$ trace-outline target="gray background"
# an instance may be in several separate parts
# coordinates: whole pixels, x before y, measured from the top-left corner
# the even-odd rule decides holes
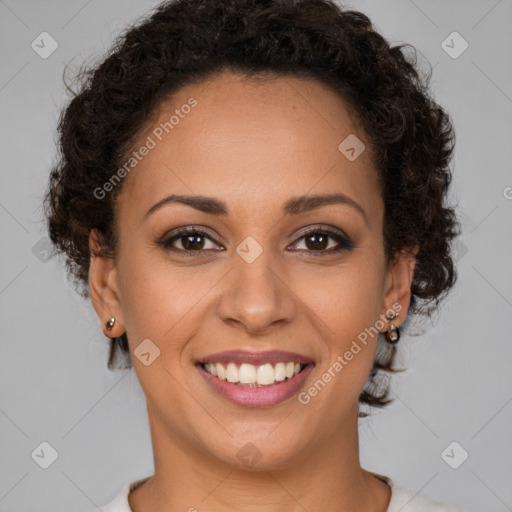
[[[153,461],[143,393],[132,371],[110,372],[106,367],[108,347],[91,306],[76,294],[59,260],[47,260],[41,203],[51,165],[55,158],[55,129],[60,106],[67,99],[62,82],[64,63],[78,64],[100,57],[120,30],[158,3],[153,1],[89,0],[16,1],[0,0],[0,36],[2,63],[0,72],[1,148],[0,225],[1,229],[0,302],[1,355],[0,360],[0,511],[83,511],[109,502],[127,482],[153,474]],[[432,87],[436,98],[452,115],[457,137],[453,195],[463,222],[463,237],[458,249],[459,282],[438,318],[417,327],[426,331],[422,336],[404,336],[399,362],[409,369],[394,379],[395,404],[360,423],[362,466],[389,476],[405,486],[468,511],[512,511],[511,461],[512,377],[512,275],[511,271],[512,155],[512,0],[472,1],[370,0],[353,2],[349,5],[368,14],[382,33],[393,42],[410,42],[434,67]],[[47,469],[42,469],[30,455],[45,440],[58,452],[58,459]],[[30,45],[45,30],[59,43],[56,52],[43,60]],[[470,44],[459,58],[450,57],[440,44],[455,30]],[[460,462],[465,449],[470,456],[455,470],[440,455],[453,440],[459,444],[447,452],[452,466]],[[454,51],[461,48],[459,40],[453,41]]]

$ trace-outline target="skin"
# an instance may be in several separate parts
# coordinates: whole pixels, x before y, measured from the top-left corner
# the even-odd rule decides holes
[[[134,368],[146,398],[155,462],[155,475],[128,496],[133,512],[196,509],[200,511],[336,511],[345,510],[386,511],[392,493],[388,485],[360,467],[358,447],[358,397],[365,384],[375,357],[376,335],[306,406],[298,401],[297,395],[277,405],[262,408],[242,407],[231,403],[211,390],[194,366],[198,358],[224,350],[287,350],[308,355],[316,365],[303,390],[308,388],[348,350],[353,340],[396,304],[403,310],[393,323],[398,326],[405,320],[417,248],[411,248],[388,264],[385,258],[382,233],[384,206],[366,136],[339,96],[326,86],[313,80],[283,77],[256,83],[225,71],[204,83],[185,87],[163,105],[134,148],[140,147],[154,128],[193,96],[199,104],[127,175],[116,206],[121,249],[113,260],[95,255],[99,238],[91,231],[90,295],[102,326],[113,316],[116,320],[111,337],[127,332]],[[199,224],[210,236],[191,258],[158,246],[157,241],[174,228]],[[282,205],[293,196],[344,193],[359,204],[366,214],[347,204],[332,204],[295,215],[282,215]],[[201,212],[183,204],[170,204],[143,218],[151,206],[170,194],[206,195],[225,201],[230,213],[222,216]],[[338,243],[332,239],[319,249],[298,233],[301,228],[325,225],[344,231],[356,247],[327,255]],[[367,149],[352,163],[337,148],[350,133],[365,142]],[[250,265],[236,253],[236,247],[250,235],[264,250]],[[161,354],[147,367],[132,353],[144,339],[151,339]],[[249,469],[236,454],[249,441],[262,453],[259,461]],[[179,237],[172,246],[183,251],[185,239]]]

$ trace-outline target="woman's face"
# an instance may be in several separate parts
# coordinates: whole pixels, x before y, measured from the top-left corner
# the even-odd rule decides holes
[[[117,219],[121,244],[114,264],[98,259],[91,270],[91,288],[102,290],[90,292],[101,319],[116,318],[115,336],[127,332],[134,368],[146,396],[153,439],[171,440],[190,452],[212,455],[216,460],[242,467],[251,457],[262,468],[280,467],[319,448],[321,444],[337,438],[346,426],[356,424],[359,397],[374,361],[377,338],[375,330],[386,331],[390,323],[382,320],[387,311],[402,310],[397,326],[408,308],[412,263],[403,257],[393,266],[386,264],[383,245],[383,202],[365,136],[335,93],[316,81],[284,78],[256,83],[224,72],[206,83],[184,88],[168,103],[161,106],[158,116],[133,148],[136,153],[118,200]],[[210,375],[200,363],[221,362],[231,381],[257,379],[264,385],[241,385]],[[309,363],[296,377],[286,376],[287,363]],[[176,201],[161,202],[172,195],[189,197],[197,206]],[[204,232],[175,235],[177,230],[189,227]],[[338,195],[333,203],[314,198]]]

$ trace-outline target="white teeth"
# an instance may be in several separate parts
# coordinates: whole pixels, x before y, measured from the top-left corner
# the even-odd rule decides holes
[[[286,368],[284,363],[277,363],[275,367],[275,380],[279,382],[279,381],[283,381],[286,377]]]
[[[229,363],[227,366],[226,375],[226,379],[228,382],[235,383],[239,381],[239,374],[238,369],[235,363]]]
[[[260,385],[267,385],[271,384],[275,382],[275,374],[274,369],[271,364],[267,363],[258,367],[257,374],[257,383]]]
[[[244,363],[240,365],[239,372],[239,383],[251,384],[255,383],[257,379],[255,366],[248,364]]]
[[[264,364],[259,366],[243,363],[239,366],[233,362],[229,362],[226,367],[220,363],[205,363],[204,367],[206,371],[222,380],[226,380],[231,383],[238,383],[239,385],[260,386],[268,386],[292,377],[300,372],[302,368],[302,364],[291,362],[286,363],[280,362],[273,366],[269,363]]]
[[[286,363],[285,372],[285,374],[287,378],[291,378],[293,375],[295,366],[293,362],[288,362],[290,363]]]
[[[218,378],[222,380],[226,380],[225,372],[226,374],[226,372],[224,368],[220,363],[216,363],[215,366]]]
[[[214,364],[207,364],[207,369],[212,375],[217,376],[217,372],[216,365]]]

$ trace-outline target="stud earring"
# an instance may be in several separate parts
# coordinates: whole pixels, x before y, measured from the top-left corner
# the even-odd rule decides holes
[[[400,333],[399,328],[391,324],[389,330],[385,333],[386,339],[388,342],[393,343],[393,344],[398,342],[400,338]]]
[[[108,321],[106,322],[105,326],[108,332],[109,331],[113,328],[113,327],[115,323],[115,318],[113,317]]]
[[[395,343],[399,341],[400,335],[399,328],[392,324],[390,324],[390,326],[389,330],[384,333],[387,341],[394,344]],[[386,318],[389,322],[390,321],[399,316],[399,312],[395,312],[391,313],[387,312],[386,314]]]

